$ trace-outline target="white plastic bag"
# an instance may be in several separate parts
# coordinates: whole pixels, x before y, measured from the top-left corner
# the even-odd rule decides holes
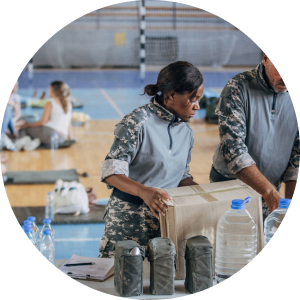
[[[55,213],[70,214],[84,214],[89,212],[89,205],[88,196],[85,190],[84,186],[76,181],[68,182],[63,182],[62,180],[58,180],[55,185],[53,195],[54,195],[54,199]]]

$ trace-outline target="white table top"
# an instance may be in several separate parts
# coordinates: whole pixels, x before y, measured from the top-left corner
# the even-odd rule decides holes
[[[191,294],[185,289],[184,284],[184,280],[175,280],[175,293],[172,295],[150,295],[150,263],[145,259],[143,266],[143,294],[139,296],[129,298],[134,299],[161,299],[174,298],[189,295]],[[101,282],[73,279],[89,287],[102,292],[112,295],[117,296],[121,296],[115,291],[114,284],[114,275],[105,281]],[[67,261],[65,260],[56,260],[56,265],[58,268]]]

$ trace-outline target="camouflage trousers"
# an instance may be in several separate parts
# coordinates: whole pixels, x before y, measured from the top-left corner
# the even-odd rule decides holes
[[[160,236],[160,226],[159,221],[153,215],[148,206],[144,203],[141,205],[124,201],[114,196],[111,196],[107,205],[104,217],[105,221],[105,228],[103,236],[100,242],[100,257],[114,257],[114,245],[117,241],[130,240],[135,240],[140,246],[144,246],[147,254],[148,244],[149,240]]]

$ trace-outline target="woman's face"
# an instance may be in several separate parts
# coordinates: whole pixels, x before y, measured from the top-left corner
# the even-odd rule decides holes
[[[201,109],[200,108],[199,102],[203,95],[204,89],[204,85],[202,84],[198,89],[196,94],[194,98],[191,97],[194,93],[194,92],[183,94],[184,95],[173,92],[170,95],[167,103],[164,102],[164,107],[173,114],[177,117],[181,119],[186,122],[190,121],[194,116],[197,110]]]

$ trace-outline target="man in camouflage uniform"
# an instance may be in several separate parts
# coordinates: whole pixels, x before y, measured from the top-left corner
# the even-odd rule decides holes
[[[263,196],[263,215],[265,219],[268,214],[278,206],[279,199],[283,198],[279,192],[282,181],[286,183],[285,197],[292,199],[298,175],[300,150],[298,125],[292,102],[288,91],[281,77],[268,57],[264,53],[262,62],[254,69],[237,75],[230,80],[222,91],[220,100],[216,110],[219,120],[220,143],[217,148],[213,158],[213,164],[210,175],[211,182],[221,181],[239,178]]]

